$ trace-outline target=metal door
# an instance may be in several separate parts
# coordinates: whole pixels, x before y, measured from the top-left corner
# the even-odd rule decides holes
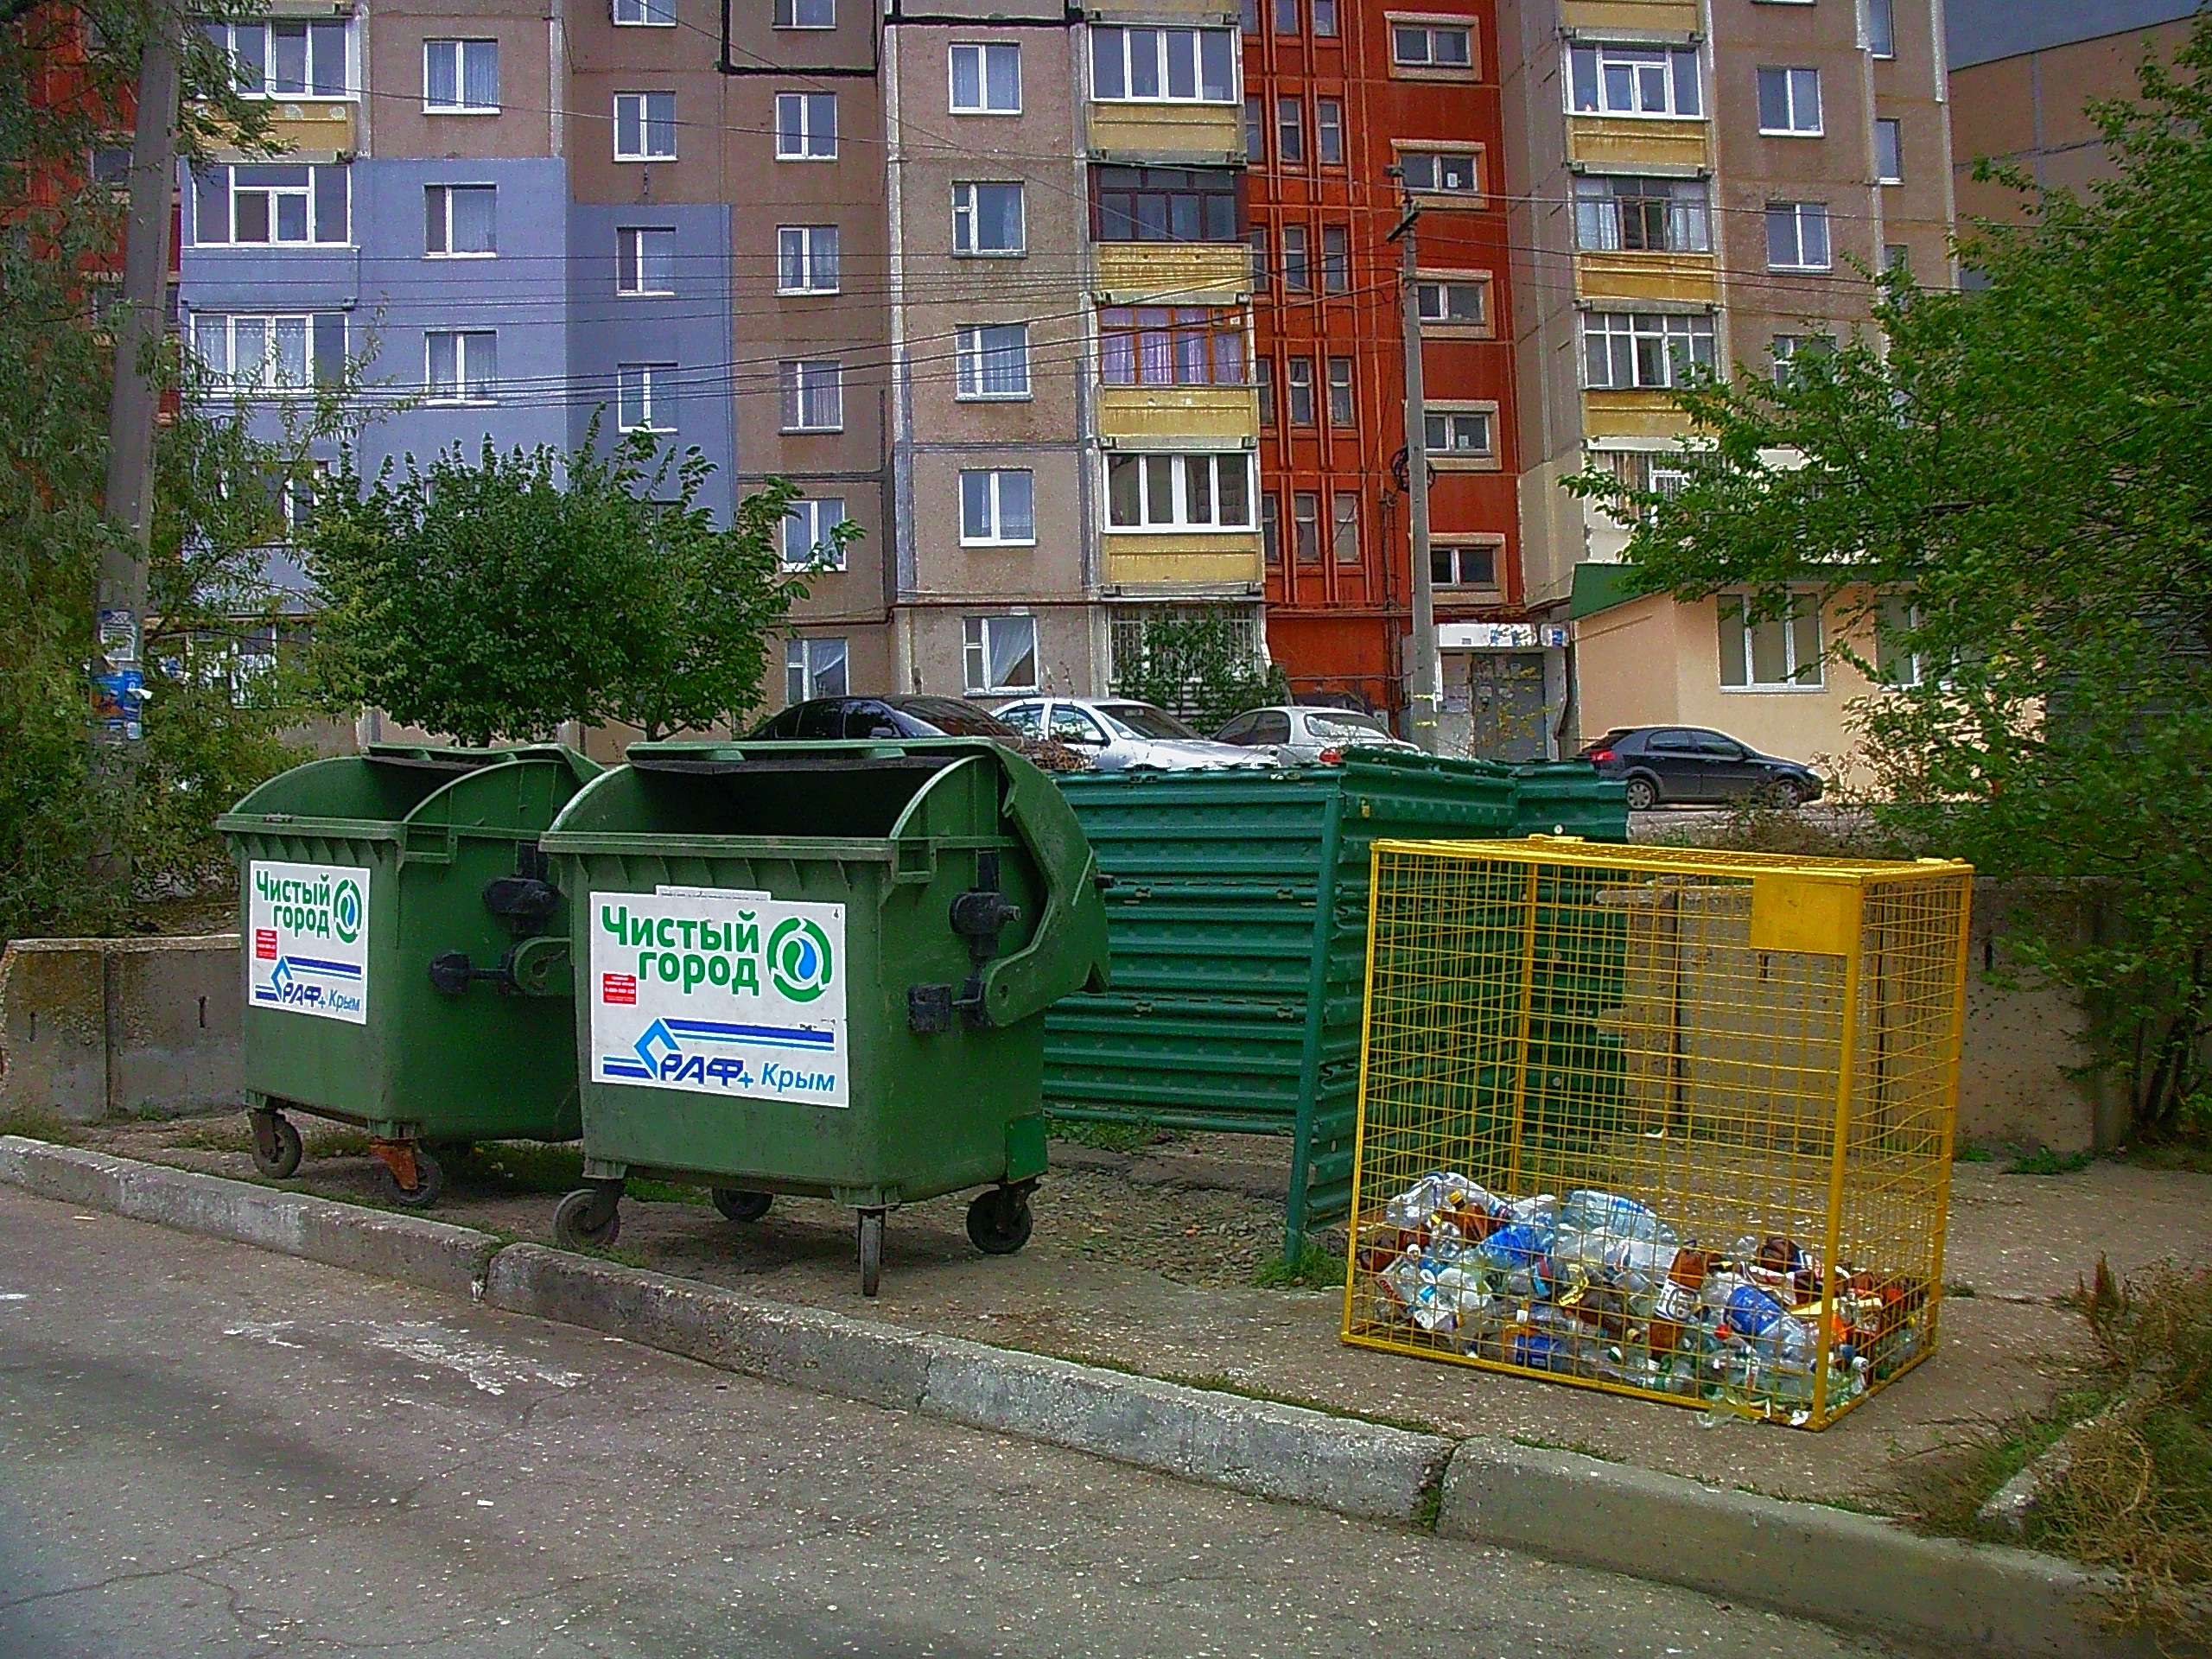
[[[1544,656],[1539,652],[1475,652],[1462,657],[1467,670],[1470,723],[1470,752],[1473,757],[1513,762],[1541,760],[1545,753]]]

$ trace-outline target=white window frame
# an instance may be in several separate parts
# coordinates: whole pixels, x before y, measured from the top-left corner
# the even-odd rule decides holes
[[[1019,42],[996,41],[951,42],[947,48],[948,109],[954,115],[1019,116],[1023,109],[1020,48]],[[1011,105],[993,104],[991,66],[995,54],[1011,54],[1014,68],[1014,99]],[[959,70],[963,54],[973,54],[978,102],[963,104],[959,96]]]
[[[440,181],[425,185],[425,258],[444,260],[486,260],[497,258],[497,185],[473,181]],[[455,251],[453,248],[453,202],[454,191],[487,191],[493,202],[493,245],[490,249]],[[435,192],[442,200],[442,247],[433,248],[429,245],[429,201]]]
[[[1107,531],[1111,534],[1156,534],[1165,532],[1196,534],[1249,535],[1256,527],[1257,480],[1254,477],[1254,456],[1250,451],[1113,453],[1107,454]],[[1125,461],[1136,464],[1138,521],[1133,524],[1116,523],[1113,517],[1112,480],[1116,464]],[[1219,481],[1226,468],[1233,466],[1243,468],[1246,519],[1240,523],[1222,523],[1218,518]],[[1191,517],[1190,468],[1203,463],[1206,467],[1208,495],[1216,506],[1215,518],[1194,523]],[[1172,517],[1165,521],[1151,518],[1153,470],[1168,467]]]
[[[218,163],[193,168],[194,245],[251,248],[337,248],[353,245],[351,207],[352,167],[346,162],[278,162]],[[340,174],[344,185],[345,235],[334,238],[321,237],[320,175],[334,168]],[[238,202],[242,194],[265,194],[270,198],[268,238],[245,242],[238,237]],[[222,174],[220,238],[206,237],[201,180],[218,169]],[[298,239],[279,238],[279,198],[303,198],[306,238]],[[237,175],[265,168],[299,169],[308,175],[305,186],[258,183],[240,187]]]
[[[1814,139],[1824,136],[1824,101],[1818,67],[1798,66],[1762,66],[1758,68],[1756,87],[1760,136]],[[1783,111],[1787,124],[1778,127],[1767,125],[1767,89],[1775,75],[1781,78]],[[1809,86],[1810,125],[1800,124],[1806,112],[1798,107]]]
[[[675,297],[676,231],[672,226],[620,226],[617,233],[615,290],[618,297],[662,298]],[[669,286],[663,288],[644,286],[648,280],[643,238],[648,236],[666,236],[669,239]],[[635,275],[639,287],[623,287],[626,264]]]
[[[785,700],[787,707],[822,697],[849,696],[849,640],[844,636],[830,637],[796,637],[787,640],[785,663]],[[834,677],[834,689],[823,683]]]
[[[1020,181],[976,181],[955,182],[952,188],[952,251],[956,257],[975,258],[1013,258],[1027,257],[1026,189]],[[1017,210],[1016,225],[1017,243],[1010,248],[985,248],[976,245],[976,227],[980,222],[977,192],[986,190],[1013,190]]]
[[[1483,195],[1483,149],[1479,145],[1432,143],[1400,143],[1396,148],[1396,160],[1406,189],[1411,194],[1447,200],[1474,198]],[[1464,161],[1468,182],[1464,188],[1441,182],[1449,166]],[[1431,182],[1415,183],[1413,179],[1416,160],[1427,162]]]
[[[429,406],[488,406],[498,403],[497,329],[425,329],[424,340],[423,404]],[[438,391],[432,378],[431,357],[435,340],[450,337],[455,341],[455,391],[449,395]],[[472,342],[490,340],[493,365],[488,379],[493,390],[480,395],[471,395],[469,389],[475,377],[470,372],[469,358],[484,348]]]
[[[1416,308],[1422,332],[1465,331],[1488,334],[1491,328],[1491,273],[1465,270],[1429,270],[1416,272]],[[1477,314],[1473,318],[1452,316],[1451,300],[1453,290],[1471,291],[1477,296]]]
[[[837,225],[779,226],[777,230],[777,293],[780,296],[828,296],[840,293],[841,274],[840,232]],[[791,279],[795,270],[798,279],[795,284]]]
[[[1490,538],[1461,537],[1433,543],[1431,553],[1433,586],[1465,592],[1485,592],[1499,590],[1498,567],[1503,550],[1503,542]],[[1487,580],[1466,581],[1464,555],[1478,551],[1490,555],[1491,575]],[[1439,559],[1446,561],[1450,575],[1443,581],[1436,580],[1434,566]]]
[[[773,137],[775,159],[779,162],[833,162],[837,159],[839,142],[836,92],[785,92],[775,94]],[[825,107],[829,112],[827,134],[817,130],[813,118]],[[786,111],[795,118],[786,124]]]
[[[1723,593],[1715,601],[1719,632],[1719,687],[1724,692],[1755,694],[1825,692],[1823,623],[1818,594],[1791,590],[1783,613],[1751,620],[1752,595]],[[1784,678],[1778,680],[1757,679],[1755,635],[1759,629],[1779,627],[1783,651]],[[1732,612],[1741,658],[1732,664],[1728,647]],[[1802,661],[1806,648],[1800,625],[1809,621],[1811,634],[1811,661]],[[1728,677],[1732,666],[1738,668],[1745,678],[1733,682]]]
[[[1395,74],[1471,79],[1476,78],[1478,68],[1477,24],[1472,18],[1447,18],[1387,13],[1391,66]],[[1439,60],[1434,52],[1438,36],[1456,35],[1463,39],[1466,55],[1459,61]],[[1405,36],[1416,34],[1421,37],[1423,56],[1409,57],[1402,54]]]
[[[842,365],[838,359],[780,359],[778,365],[780,431],[796,435],[834,433],[844,430],[842,404]],[[811,404],[826,396],[832,407],[832,420],[810,423],[804,419]]]
[[[233,88],[238,97],[251,99],[308,102],[359,101],[357,26],[352,17],[274,18],[264,16],[232,23],[213,22],[203,24],[204,32],[233,65]],[[276,91],[273,70],[274,27],[278,25],[305,29],[306,74],[299,90]],[[327,41],[334,27],[341,32],[341,62],[337,66],[339,91],[316,90],[331,85],[327,77],[318,82],[317,71],[330,67],[321,61],[327,48],[318,48],[317,41]],[[240,48],[250,36],[258,48],[253,66],[255,86],[239,85],[236,69],[246,61]]]
[[[1041,689],[1037,619],[1031,614],[968,616],[963,618],[963,677],[965,690],[969,695],[1034,694]],[[1002,630],[1027,636],[1027,651],[1013,654],[1016,664],[1026,655],[1031,677],[1026,681],[997,682],[990,668],[994,658],[1006,654],[993,650],[996,635]]]
[[[1831,334],[1815,333],[1805,334],[1773,336],[1770,352],[1776,385],[1786,386],[1793,372],[1791,365],[1801,357],[1832,355],[1835,349],[1835,339]]]
[[[780,567],[786,572],[815,571],[841,571],[846,568],[842,544],[834,533],[839,526],[849,522],[847,498],[802,498],[792,502],[780,526],[779,550]],[[795,560],[791,550],[796,533],[805,553]]]
[[[430,116],[496,116],[500,113],[499,71],[499,42],[496,38],[479,37],[426,37],[423,43],[423,113]],[[493,98],[489,103],[468,102],[470,48],[489,48],[492,62]],[[450,103],[434,102],[431,64],[434,48],[450,48],[454,53],[454,100]]]
[[[1160,25],[1093,24],[1090,28],[1091,98],[1093,101],[1113,103],[1160,103],[1233,105],[1241,105],[1241,44],[1236,29]],[[1229,83],[1222,97],[1205,97],[1205,57],[1206,35],[1223,36],[1228,42]],[[1193,93],[1187,97],[1172,92],[1170,36],[1191,36]],[[1138,42],[1147,39],[1152,46],[1157,92],[1140,94],[1132,91]],[[1120,92],[1102,92],[1097,71],[1103,46],[1110,40],[1118,43]]]
[[[1827,203],[1808,201],[1770,201],[1765,207],[1769,270],[1800,272],[1825,272],[1834,270],[1832,224]],[[1788,258],[1777,258],[1777,232],[1785,221],[1789,228]],[[1819,248],[1812,247],[1815,232]]]
[[[836,28],[836,0],[774,0],[772,27],[777,29],[793,30],[829,30]],[[824,21],[805,22],[802,13],[811,8],[818,8],[824,16]]]
[[[1582,315],[1583,385],[1589,390],[1667,390],[1684,384],[1683,367],[1687,362],[1717,372],[1717,323],[1711,313],[1625,312],[1588,310]],[[1590,345],[1593,336],[1607,341],[1608,378],[1599,380],[1590,373]],[[1615,342],[1626,341],[1631,377],[1624,385],[1612,379],[1610,372],[1617,357]],[[1656,381],[1642,378],[1645,346],[1656,342],[1663,376]],[[1677,340],[1687,344],[1685,353],[1675,350]]]
[[[1494,466],[1497,460],[1498,411],[1495,402],[1427,402],[1424,406],[1428,457],[1433,462],[1446,466]],[[1456,442],[1462,424],[1478,423],[1484,442],[1479,448],[1462,447]],[[1433,429],[1440,422],[1444,427],[1446,442],[1440,445],[1433,440]]]
[[[1884,185],[1901,185],[1904,182],[1902,158],[1902,120],[1897,118],[1877,118],[1874,124],[1876,182]]]
[[[1028,547],[1036,545],[1034,474],[1029,468],[963,469],[959,474],[961,545],[975,547]],[[1020,489],[1028,495],[1028,528],[1026,533],[1007,531],[1009,480],[1022,480]],[[969,513],[970,494],[982,506],[985,528],[980,533],[971,529]]]
[[[613,0],[612,20],[614,26],[624,28],[673,28],[677,27],[676,0]]]
[[[618,364],[616,377],[616,411],[618,429],[623,433],[638,432],[671,434],[677,430],[672,408],[676,399],[677,364],[664,362]],[[633,400],[636,418],[631,418]]]
[[[630,92],[613,94],[613,160],[620,163],[648,163],[676,161],[677,155],[677,126],[676,95],[674,92]],[[625,152],[621,147],[625,103],[634,105],[632,112],[639,148],[634,152]],[[667,129],[668,148],[664,153],[652,149],[655,127],[663,125]],[[666,99],[666,120],[657,123],[652,115],[654,100]]]
[[[1576,246],[1579,251],[1647,253],[1709,253],[1713,251],[1711,188],[1708,179],[1656,178],[1627,175],[1584,175],[1575,181]],[[1665,248],[1629,248],[1624,202],[1665,201]],[[1616,187],[1624,181],[1646,188],[1636,194],[1623,194]],[[1651,184],[1669,187],[1663,195],[1649,192]]]
[[[956,400],[964,402],[1028,401],[1033,397],[1029,333],[1027,322],[963,326],[955,330]],[[1005,389],[988,390],[986,385],[995,371],[1010,383]]]
[[[1567,42],[1562,67],[1563,96],[1567,114],[1633,119],[1684,119],[1705,118],[1703,60],[1697,48],[1621,44],[1575,41]],[[1582,56],[1592,71],[1589,86],[1595,101],[1587,105],[1578,102],[1577,56]],[[1646,100],[1653,86],[1645,72],[1661,71],[1659,107],[1649,107]],[[1624,105],[1613,100],[1620,84],[1615,72],[1626,73],[1629,99]],[[1689,97],[1683,97],[1686,74]]]
[[[232,395],[283,397],[310,394],[317,389],[315,339],[318,321],[334,318],[340,333],[342,359],[346,326],[345,314],[337,312],[267,314],[199,312],[193,315],[188,331],[189,349],[207,375],[210,387]],[[237,339],[240,322],[259,325],[263,340],[261,372],[255,378],[241,381],[237,372]],[[279,337],[295,324],[302,344],[302,378],[296,383],[278,378],[281,372]],[[225,359],[219,367],[213,364],[200,348],[206,325],[220,324]]]

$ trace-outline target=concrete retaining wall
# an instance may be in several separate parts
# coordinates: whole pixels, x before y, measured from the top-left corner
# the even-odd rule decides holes
[[[224,1109],[240,1102],[242,983],[237,934],[115,939],[17,939],[0,958],[0,1109],[49,1114],[75,1123],[111,1116],[172,1116]]]

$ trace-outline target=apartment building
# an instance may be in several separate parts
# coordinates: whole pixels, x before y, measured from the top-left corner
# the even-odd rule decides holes
[[[1549,703],[1558,747],[1618,725],[1679,722],[1721,728],[1764,749],[1810,758],[1848,753],[1847,705],[1871,688],[1826,652],[1836,619],[1813,607],[1746,625],[1744,607],[1724,594],[1693,606],[1659,597],[1623,601],[1617,568],[1627,527],[1559,487],[1593,462],[1637,485],[1658,486],[1694,462],[1680,446],[1688,427],[1669,398],[1690,365],[1726,374],[1786,375],[1794,355],[1821,350],[1870,320],[1869,273],[1904,263],[1924,283],[1948,283],[1953,213],[1942,0],[1531,0],[1512,8],[1504,72],[1519,307],[1514,318],[1522,449],[1520,491],[1526,601],[1534,613],[1572,626],[1572,676]]]
[[[1400,251],[1391,236],[1413,205],[1431,476],[1432,571],[1446,666],[1442,737],[1450,750],[1541,753],[1537,721],[1508,719],[1529,672],[1534,632],[1521,619],[1510,315],[1497,7],[1489,0],[1368,6],[1329,0],[1247,0],[1244,120],[1251,179],[1269,649],[1300,693],[1349,696],[1380,711],[1402,706],[1412,571],[1407,489]],[[1533,659],[1538,711],[1543,674]]]

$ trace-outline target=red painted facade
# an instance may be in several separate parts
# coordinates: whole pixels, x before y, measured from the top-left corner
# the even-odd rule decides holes
[[[1487,416],[1487,454],[1437,454],[1429,503],[1434,546],[1491,550],[1491,586],[1439,586],[1438,620],[1520,615],[1509,266],[1495,0],[1445,0],[1392,10],[1339,0],[1247,0],[1245,50],[1250,221],[1268,271],[1254,307],[1264,404],[1260,448],[1262,496],[1274,515],[1266,582],[1268,646],[1299,693],[1350,692],[1379,710],[1402,706],[1402,645],[1410,623],[1410,543],[1403,486],[1403,352],[1398,289],[1400,247],[1388,238],[1402,216],[1400,186],[1389,172],[1409,152],[1438,156],[1432,182],[1454,184],[1471,164],[1472,188],[1423,190],[1416,230],[1420,269],[1460,285],[1453,298],[1464,310],[1471,283],[1484,290],[1482,322],[1439,326],[1425,334],[1426,396],[1432,415]],[[1476,435],[1465,417],[1453,429],[1463,442]],[[1299,286],[1299,237],[1302,232],[1306,283]],[[1479,576],[1480,555],[1457,566]]]

